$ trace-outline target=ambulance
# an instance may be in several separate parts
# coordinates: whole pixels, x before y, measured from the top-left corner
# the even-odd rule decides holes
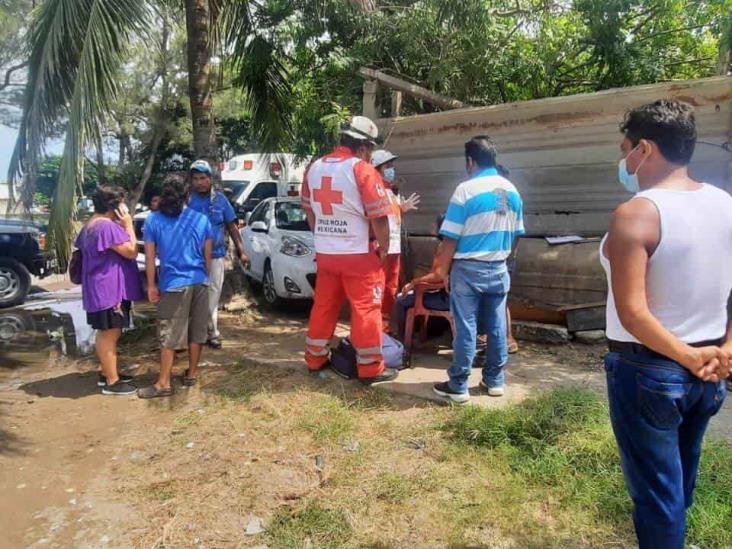
[[[247,154],[235,156],[221,166],[221,181],[223,191],[231,203],[240,220],[246,220],[257,205],[267,198],[282,196],[299,196],[304,173],[310,159],[298,159],[294,154],[286,153],[274,153],[270,154]]]

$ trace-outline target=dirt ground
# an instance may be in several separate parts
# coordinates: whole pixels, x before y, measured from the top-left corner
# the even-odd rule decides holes
[[[299,308],[265,316],[244,302],[236,312],[221,313],[225,349],[205,352],[201,385],[190,389],[179,387],[173,399],[143,402],[135,397],[103,397],[96,386],[96,367],[93,358],[69,359],[55,351],[22,368],[0,370],[0,547],[261,547],[260,520],[271,516],[282,502],[294,502],[328,488],[328,470],[323,460],[335,460],[347,469],[359,451],[357,441],[349,440],[347,424],[353,421],[338,403],[368,411],[370,428],[383,433],[383,446],[370,448],[380,459],[393,460],[394,467],[420,467],[410,456],[425,443],[420,434],[442,408],[431,403],[430,383],[443,377],[449,358],[444,342],[426,346],[415,357],[415,368],[404,373],[398,382],[371,389],[324,374],[308,375],[302,364],[306,310]],[[579,384],[602,391],[601,348],[590,347],[526,345],[512,361],[507,398],[497,400],[475,394],[477,404],[500,405],[557,384]],[[141,386],[151,381],[156,370],[157,357],[151,326],[126,336],[121,358]],[[394,545],[368,545],[388,547],[414,546],[405,532],[378,532],[378,525],[371,525],[375,539],[391,540]],[[716,436],[730,437],[730,406],[711,428]],[[180,508],[175,505],[182,493],[195,494],[196,508]],[[248,494],[247,505],[238,504],[222,514],[221,500],[242,501],[234,495]],[[435,547],[451,547],[449,533],[438,532]],[[246,402],[246,414],[234,412]],[[266,425],[275,432],[264,432],[256,427]],[[202,474],[200,462],[211,464]],[[337,422],[343,413],[343,433]],[[331,419],[321,424],[323,414]]]

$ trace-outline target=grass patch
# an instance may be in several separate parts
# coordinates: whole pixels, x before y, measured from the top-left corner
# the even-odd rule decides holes
[[[394,503],[399,503],[405,501],[412,494],[416,492],[414,484],[407,476],[396,473],[387,472],[378,476],[375,484],[375,496],[379,499]]]
[[[268,392],[276,381],[287,376],[287,372],[274,369],[267,369],[240,361],[239,363],[227,366],[227,375],[206,387],[207,392],[221,397],[225,400],[237,403],[247,402],[256,394]]]
[[[299,423],[299,427],[311,433],[315,441],[320,443],[325,442],[335,443],[343,440],[352,433],[354,426],[354,420],[350,409],[341,399],[328,395],[318,395],[310,399],[303,409]]]
[[[353,536],[353,529],[344,511],[327,509],[311,503],[303,509],[297,510],[284,509],[277,513],[270,522],[267,528],[268,545],[274,549],[299,549],[303,547],[312,547],[322,549],[338,549],[344,547]]]
[[[470,446],[484,451],[487,459],[506,466],[513,476],[509,482],[525,483],[528,499],[555,502],[553,515],[566,517],[577,531],[583,531],[604,537],[615,531],[627,538],[632,537],[631,504],[622,477],[617,449],[609,422],[606,403],[597,394],[585,390],[562,388],[502,409],[460,408],[441,427],[458,448]],[[704,547],[732,547],[732,447],[712,441],[704,450],[694,505],[689,516],[689,542]]]
[[[689,539],[700,547],[732,547],[732,446],[728,443],[717,441],[711,441],[706,444],[702,455],[698,480],[693,505],[688,516]]]

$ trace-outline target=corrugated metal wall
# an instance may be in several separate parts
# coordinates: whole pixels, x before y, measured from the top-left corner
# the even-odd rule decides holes
[[[618,128],[627,109],[661,98],[676,98],[695,104],[700,141],[692,165],[692,173],[697,177],[732,191],[732,154],[705,142],[719,145],[732,139],[732,77],[716,77],[702,80],[633,87],[590,94],[452,111],[406,118],[379,120],[381,133],[386,139],[386,147],[400,156],[397,166],[398,176],[404,179],[403,193],[418,192],[422,197],[421,209],[405,216],[407,231],[427,235],[437,214],[445,210],[450,196],[458,183],[465,179],[463,143],[473,135],[488,133],[497,144],[500,162],[511,170],[510,177],[524,197],[528,232],[535,235],[562,234],[599,235],[605,231],[611,210],[628,196],[617,181],[620,136]]]

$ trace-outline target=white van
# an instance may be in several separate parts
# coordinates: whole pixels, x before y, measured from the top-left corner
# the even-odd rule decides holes
[[[298,160],[293,154],[285,153],[274,153],[270,154],[247,154],[235,156],[223,165],[221,176],[223,190],[229,200],[232,204],[239,218],[243,220],[262,201],[267,198],[279,196],[297,196],[300,192],[300,188],[309,159]]]

